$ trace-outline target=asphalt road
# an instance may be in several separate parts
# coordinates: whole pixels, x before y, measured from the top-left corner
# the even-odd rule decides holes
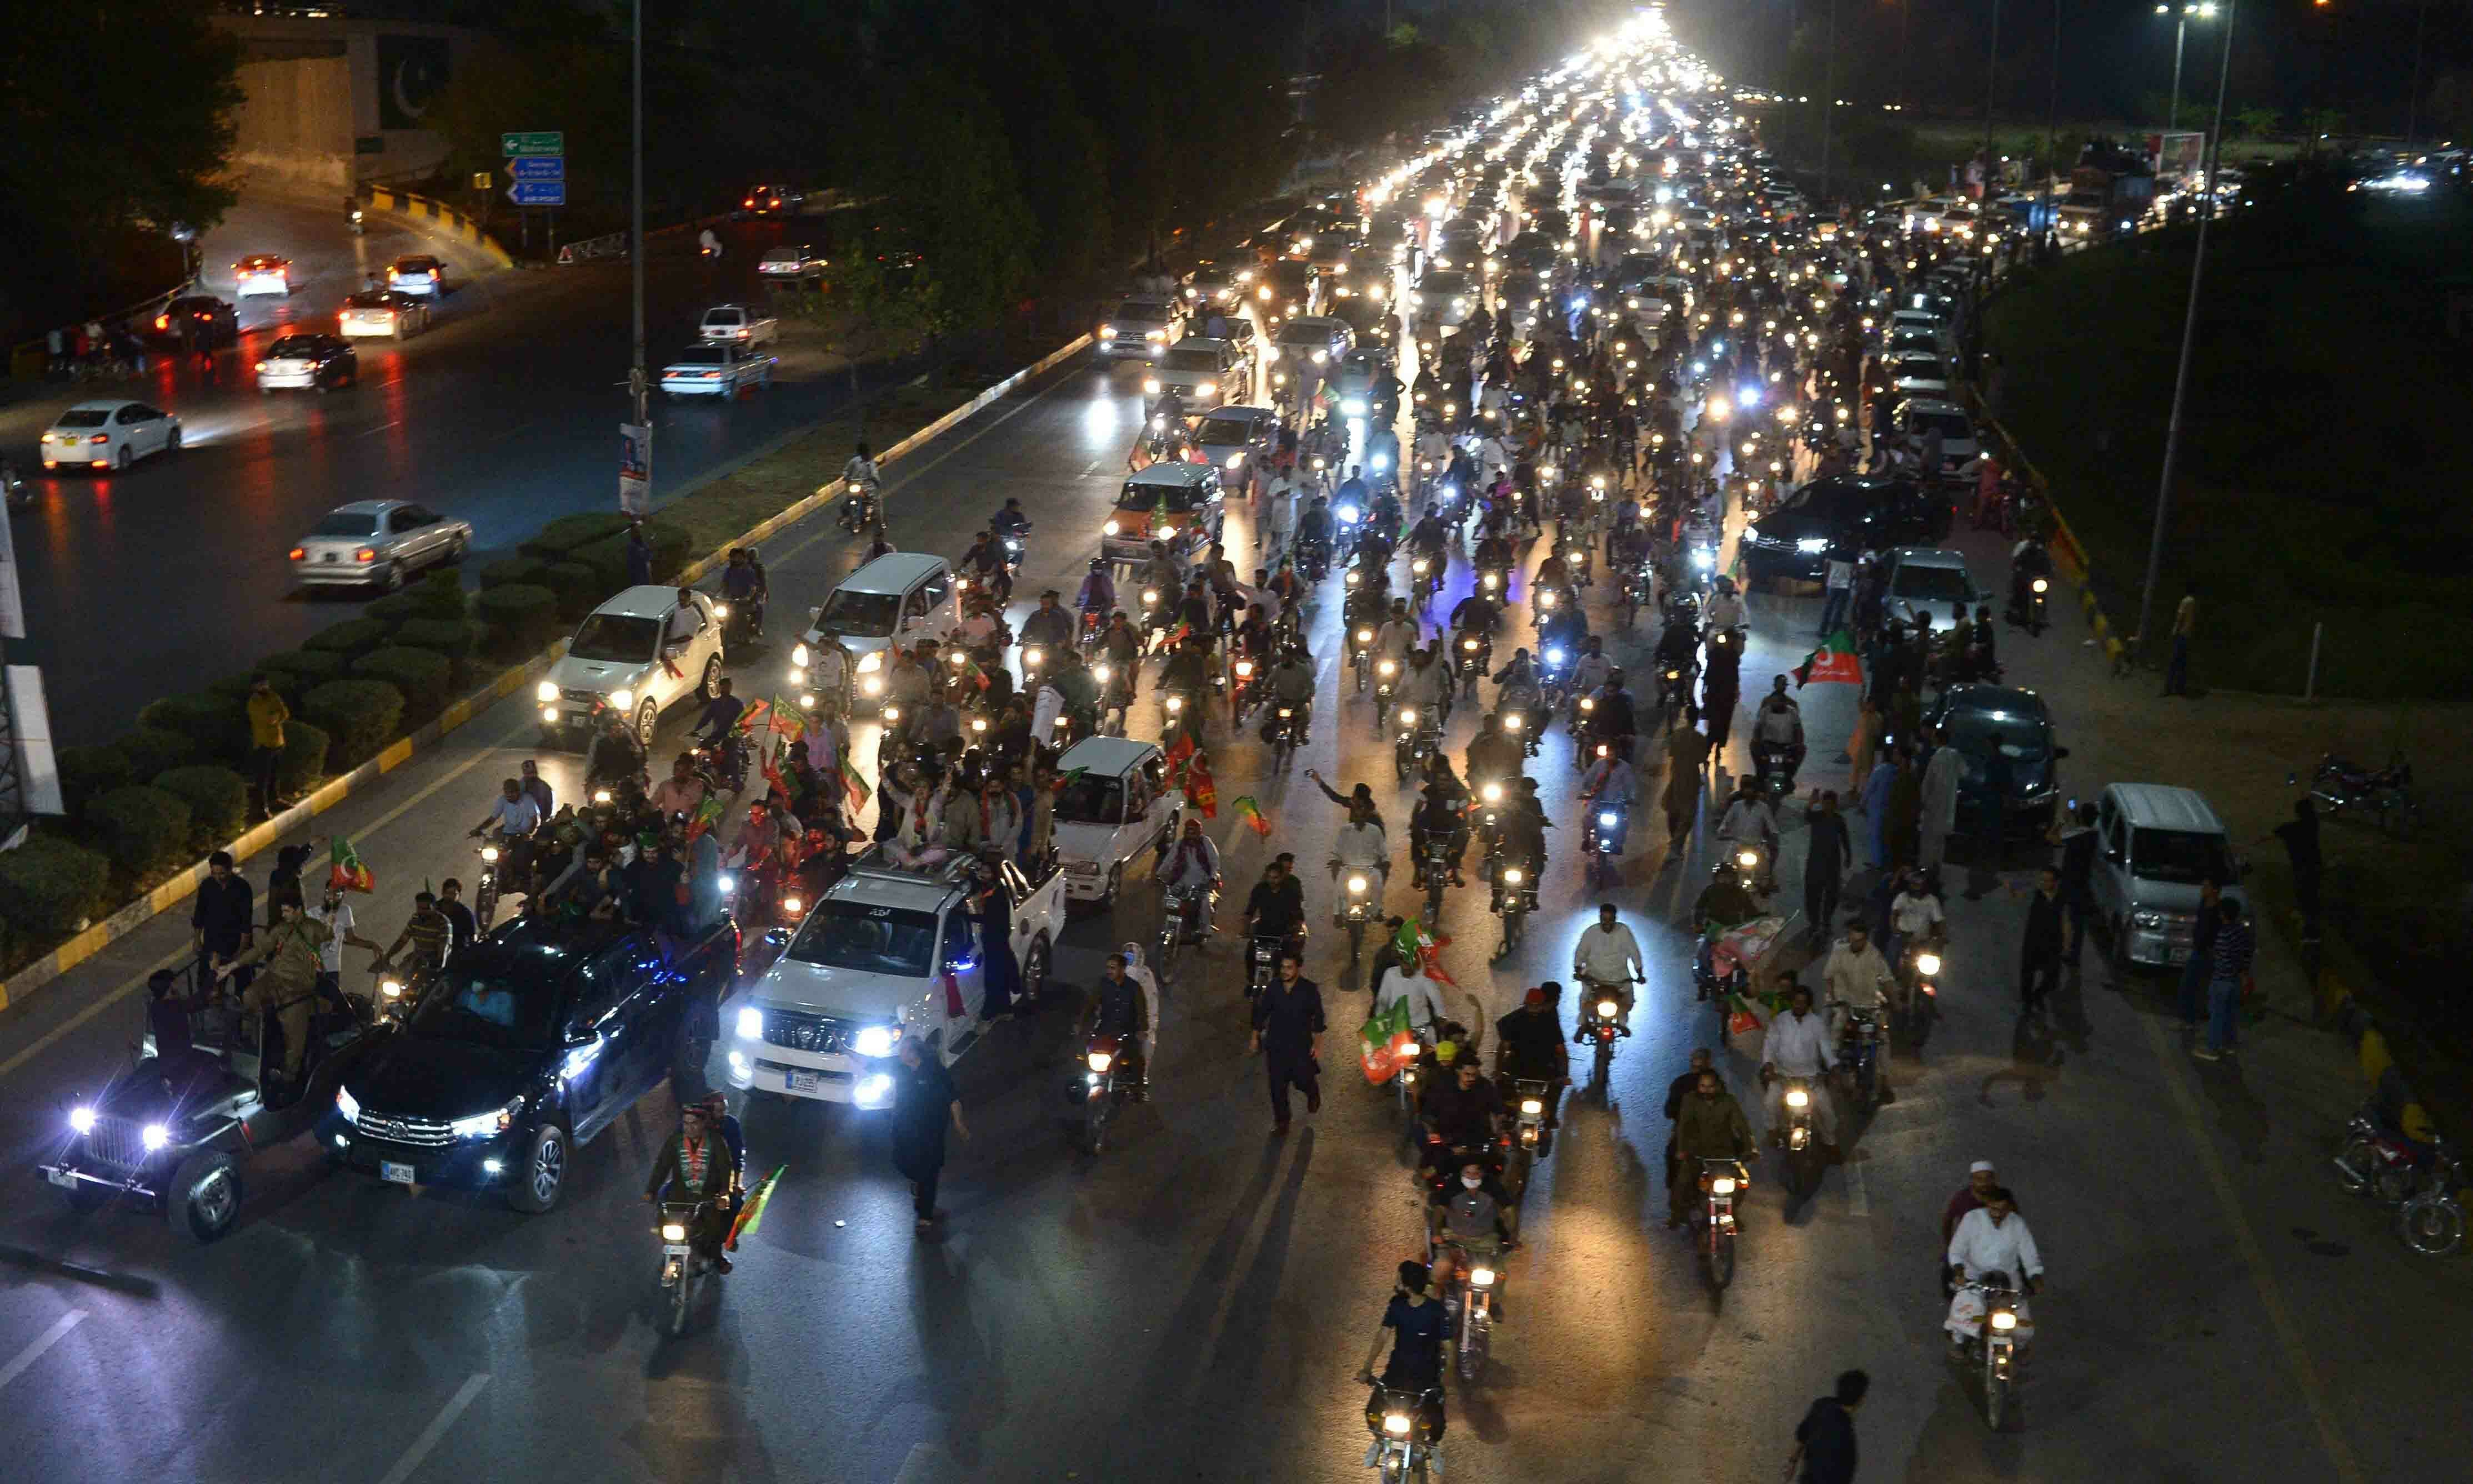
[[[918,1240],[876,1118],[814,1105],[749,1110],[754,1160],[789,1165],[781,1192],[699,1332],[658,1338],[652,1241],[636,1191],[673,1108],[656,1093],[582,1153],[562,1209],[547,1216],[334,1174],[300,1140],[256,1160],[242,1225],[220,1246],[195,1249],[137,1209],[76,1215],[36,1188],[0,1211],[0,1244],[155,1287],[149,1295],[41,1266],[0,1289],[0,1400],[26,1477],[418,1483],[466,1477],[636,1480],[1356,1480],[1366,1443],[1353,1375],[1372,1335],[1393,1265],[1421,1240],[1396,1111],[1352,1071],[1349,1031],[1363,1009],[1337,938],[1318,926],[1309,964],[1333,1007],[1324,1109],[1276,1142],[1245,1036],[1235,945],[1216,945],[1172,976],[1153,1103],[1131,1110],[1096,1163],[1069,1152],[1047,1119],[1070,1016],[1104,949],[1156,928],[1156,898],[1139,877],[1112,917],[1079,921],[1055,965],[1065,993],[1037,1019],[1004,1024],[958,1068],[973,1137],[948,1167],[942,1237]],[[2461,1339],[2472,1311],[2463,1264],[2411,1259],[2372,1209],[2339,1195],[2323,1162],[2351,1093],[2343,1059],[2317,1031],[2274,1019],[2237,1068],[2194,1070],[2148,984],[2120,989],[2093,962],[2062,989],[2048,1025],[2022,1028],[2012,1009],[2022,859],[1969,880],[1955,916],[1945,1017],[1810,1203],[1790,1209],[1765,1169],[1745,1201],[1741,1276],[1714,1297],[1681,1238],[1662,1229],[1663,1089],[1717,1023],[1692,997],[1681,919],[1706,872],[1708,820],[1676,853],[1640,827],[1617,899],[1650,958],[1633,1038],[1570,1098],[1564,1134],[1532,1185],[1488,1376],[1453,1399],[1450,1480],[1775,1479],[1802,1407],[1849,1364],[1876,1378],[1861,1422],[1867,1480],[2433,1479],[2461,1476]],[[1008,492],[1038,521],[1021,590],[1069,586],[1092,550],[1138,410],[1133,374],[1071,365],[889,471],[896,540],[940,550]],[[2019,1193],[2052,1272],[2018,1432],[1993,1435],[1943,1361],[1932,1268],[1940,1208],[1974,1158],[1993,1158]],[[137,1032],[143,971],[182,947],[176,913],[0,1018],[0,1125],[18,1179],[57,1133],[60,1098],[111,1071]],[[417,883],[471,870],[464,830],[535,739],[525,704],[505,704],[321,823],[352,835],[382,887],[363,914],[390,938]],[[1249,736],[1215,750],[1220,799],[1254,794],[1279,828],[1272,843],[1217,820],[1236,900],[1275,845],[1320,861],[1338,815],[1298,774],[1372,781],[1397,825],[1406,813],[1365,702],[1340,696],[1335,584],[1314,610],[1324,686],[1313,744],[1278,778]],[[1525,950],[1489,968],[1497,928],[1477,892],[1453,894],[1444,961],[1491,1020],[1539,978],[1562,978],[1589,911],[1567,822]],[[2012,676],[2053,696],[2077,792],[2105,780],[2105,739],[2071,730],[2072,690],[2105,682],[2067,624],[2037,640],[2004,635]],[[854,562],[848,539],[814,520],[773,544],[778,614],[799,613]],[[1747,677],[1789,668],[1810,647],[1815,599],[1758,596]],[[1854,696],[1832,686],[1805,693],[1814,784],[1829,784]],[[1530,766],[1551,800],[1575,787],[1561,735]],[[768,690],[786,659],[775,647],[732,666]],[[1753,1063],[1721,1050],[1717,1065],[1749,1101]],[[1789,822],[1784,876],[1799,879],[1802,831]],[[543,762],[563,792],[579,781],[573,756]],[[1476,721],[1464,705],[1448,739],[1456,755]]]
[[[96,742],[114,734],[146,702],[242,669],[358,610],[365,595],[297,590],[285,553],[328,509],[359,498],[417,498],[477,527],[470,567],[504,554],[558,514],[616,508],[616,427],[627,412],[623,384],[630,356],[629,268],[612,261],[530,273],[494,271],[477,251],[372,211],[365,237],[350,237],[337,206],[250,197],[204,241],[205,289],[230,298],[230,262],[248,252],[279,251],[297,265],[292,295],[238,299],[244,337],[207,371],[156,356],[137,382],[80,384],[0,411],[0,447],[36,474],[36,439],[60,408],[88,397],[138,397],[182,418],[185,448],[119,475],[31,477],[36,504],[13,517],[30,640],[12,649],[12,660],[43,664],[57,741]],[[850,378],[812,326],[791,322],[773,388],[726,406],[656,403],[656,503],[674,497],[700,476],[819,418],[850,396]],[[339,301],[401,253],[434,251],[450,263],[450,286],[430,330],[406,342],[360,341],[360,384],[331,393],[257,393],[252,370],[256,352],[287,329],[329,329]],[[760,296],[754,262],[798,224],[724,224],[722,262],[700,261],[690,232],[656,237],[647,255],[647,352],[654,365],[691,342],[705,306]]]

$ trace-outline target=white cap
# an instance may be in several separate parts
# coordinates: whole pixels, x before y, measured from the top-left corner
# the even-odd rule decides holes
[[[1992,1173],[1996,1170],[1991,1161],[1977,1160],[1970,1166],[1970,1173]]]

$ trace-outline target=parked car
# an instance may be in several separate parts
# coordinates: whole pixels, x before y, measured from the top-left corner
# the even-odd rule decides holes
[[[473,538],[470,522],[444,517],[416,501],[375,500],[348,503],[329,513],[289,554],[296,580],[305,586],[371,585],[390,591],[400,587],[410,574],[425,566],[461,561]]]
[[[896,1043],[903,1033],[915,1035],[948,1066],[978,1041],[986,1027],[982,956],[969,906],[975,860],[955,860],[928,870],[907,870],[889,863],[879,848],[865,854],[828,890],[795,931],[780,930],[781,951],[762,976],[724,1009],[723,1024],[730,1030],[727,1080],[753,1095],[848,1103],[868,1110],[890,1106]],[[1011,904],[1011,945],[1026,993],[1036,994],[1048,976],[1053,948],[1067,922],[1066,876],[1051,868],[1035,882],[1008,862],[994,867]]]
[[[455,953],[398,1030],[365,1054],[347,1071],[316,1133],[333,1161],[395,1185],[501,1192],[517,1211],[540,1214],[555,1206],[564,1192],[574,1153],[687,1063],[700,1072],[712,1020],[705,1015],[736,974],[739,930],[727,916],[684,941],[622,922],[526,914]]]
[[[2246,863],[2233,852],[2227,830],[2202,796],[2187,788],[2157,784],[2119,783],[2108,785],[2098,802],[2098,851],[2091,881],[2098,912],[2107,931],[2114,962],[2124,968],[2144,964],[2177,969],[2189,960],[2202,884],[2215,879],[2228,899],[2244,899],[2238,883],[2247,871]]]
[[[310,333],[285,335],[267,347],[255,364],[256,385],[262,394],[280,389],[308,389],[323,393],[357,380],[357,352],[348,340],[335,335]]]
[[[210,295],[187,295],[170,299],[152,321],[148,338],[160,342],[179,343],[182,333],[182,322],[186,322],[196,343],[209,347],[237,343],[238,333],[236,305]]]
[[[660,711],[684,699],[708,700],[714,693],[724,660],[722,626],[710,595],[694,591],[689,608],[680,608],[678,587],[648,584],[628,588],[604,603],[583,621],[567,651],[536,688],[546,747],[561,747],[566,735],[586,727],[603,705],[633,719],[639,744],[650,747]]]
[[[1068,780],[1059,791],[1054,811],[1053,844],[1071,900],[1106,904],[1116,901],[1127,868],[1146,850],[1157,859],[1181,825],[1181,794],[1165,785],[1165,759],[1157,743],[1095,735],[1072,744],[1058,761],[1059,775]]]
[[[62,412],[40,437],[38,446],[43,468],[126,469],[142,457],[179,449],[182,440],[179,418],[140,401],[108,399],[83,401]]]

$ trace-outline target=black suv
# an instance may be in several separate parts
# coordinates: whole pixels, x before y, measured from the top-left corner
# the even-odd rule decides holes
[[[557,1202],[574,1147],[588,1141],[685,1061],[698,1072],[718,1023],[715,1007],[736,972],[739,935],[730,919],[692,944],[667,939],[643,926],[524,918],[455,954],[400,1030],[366,1054],[348,1073],[316,1134],[334,1161],[397,1184],[501,1190],[519,1212],[543,1212]]]
[[[1837,475],[1813,481],[1790,492],[1773,511],[1748,523],[1740,546],[1748,583],[1773,579],[1820,581],[1832,557],[1850,561],[1863,550],[1886,551],[1902,545],[1938,546],[1951,526],[1952,509],[1947,497],[1929,495],[1911,480],[1874,475]]]

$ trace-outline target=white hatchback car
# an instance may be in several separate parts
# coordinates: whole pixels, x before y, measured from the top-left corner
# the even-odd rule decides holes
[[[138,460],[156,453],[178,450],[182,439],[179,418],[143,402],[121,400],[95,400],[78,403],[60,414],[39,439],[40,457],[43,468],[126,469]]]
[[[407,255],[396,260],[388,270],[388,287],[399,293],[432,297],[443,296],[446,291],[446,268],[438,258],[426,255]]]
[[[779,341],[780,320],[738,303],[709,307],[700,321],[699,335],[705,341],[732,343],[750,347]]]
[[[293,288],[290,260],[275,254],[254,254],[236,261],[232,270],[235,282],[235,299],[255,295],[289,295]]]
[[[1060,775],[1068,779],[1059,792],[1054,810],[1053,843],[1072,901],[1113,903],[1120,890],[1127,867],[1146,850],[1158,856],[1173,837],[1181,818],[1181,793],[1166,784],[1164,755],[1155,742],[1095,735],[1073,744],[1057,762]]]

